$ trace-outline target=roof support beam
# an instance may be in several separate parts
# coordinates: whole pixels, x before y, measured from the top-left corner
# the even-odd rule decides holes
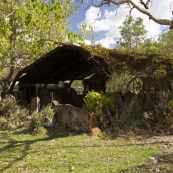
[[[56,71],[52,74],[51,74],[47,80],[47,81],[44,86],[45,87],[46,87],[48,83],[49,83],[54,76],[64,71],[70,66],[74,64],[80,60],[81,59],[77,59],[77,60],[71,63]]]
[[[72,83],[76,78],[77,77],[84,72],[90,69],[90,67],[86,68],[81,71],[73,77],[70,81],[69,85],[68,86],[70,87]]]

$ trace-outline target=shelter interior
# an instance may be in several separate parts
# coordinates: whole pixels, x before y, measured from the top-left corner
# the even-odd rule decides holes
[[[60,103],[61,104],[70,104],[77,107],[82,107],[83,103],[83,98],[89,90],[99,91],[101,90],[105,93],[105,82],[108,77],[108,68],[104,58],[96,56],[92,56],[88,51],[83,48],[79,46],[73,45],[63,44],[58,47],[44,56],[40,58],[36,61],[19,72],[13,81],[10,90],[10,94],[13,94],[18,102],[23,105],[27,105],[31,100],[33,98],[37,96],[40,98],[40,105],[45,105],[50,102],[54,104]],[[82,93],[78,94],[76,90],[71,87],[74,80],[81,80],[83,83],[83,87],[84,89]]]

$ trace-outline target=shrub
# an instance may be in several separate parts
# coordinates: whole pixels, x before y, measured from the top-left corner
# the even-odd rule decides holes
[[[94,112],[96,114],[94,115],[98,115],[102,114],[102,107],[103,103],[102,96],[100,93],[92,91],[88,92],[84,99],[84,108],[90,112],[90,113]]]
[[[96,116],[100,127],[102,130],[108,128],[108,125],[109,127],[112,111],[113,111],[115,106],[114,101],[115,101],[114,97],[115,93],[109,93],[103,94],[105,93],[100,93],[92,91],[88,92],[84,99],[84,108],[90,112],[90,117],[92,120],[94,116]],[[90,123],[92,122],[91,120]],[[111,115],[110,113],[111,111]],[[91,124],[90,125],[91,127]]]
[[[116,130],[114,131],[121,130],[126,131],[130,130],[134,130],[138,128],[147,129],[149,128],[147,122],[143,117],[143,113],[140,107],[137,102],[132,102],[128,105],[125,105],[118,103],[119,97],[117,92],[100,93],[92,91],[85,96],[84,101],[85,104],[84,107],[86,109],[90,112],[90,118],[92,118],[92,116],[97,116],[97,120],[99,120],[99,126],[100,126],[102,130],[106,130],[110,128]],[[121,111],[118,110],[121,109]]]
[[[38,113],[35,113],[35,112],[29,117],[28,118],[28,119],[26,123],[27,125],[27,130],[32,133],[37,134],[39,134],[41,128],[43,128],[45,124],[45,116],[42,112]]]
[[[51,104],[46,105],[42,110],[41,113],[45,115],[47,118],[52,119],[54,118],[55,111],[53,110]]]
[[[24,125],[27,120],[28,115],[29,115],[27,110],[24,108],[17,105],[15,101],[10,98],[7,98],[1,102],[0,111],[0,129],[3,130],[12,130],[20,128],[22,128],[26,125]]]
[[[30,132],[36,134],[46,134],[47,132],[47,130],[43,127],[45,127],[47,122],[47,118],[51,118],[53,119],[55,113],[53,109],[51,109],[51,105],[48,105],[42,109],[39,113],[34,113],[31,115],[30,115],[28,110],[16,104],[16,102],[10,98],[8,98],[2,101],[1,103],[0,110],[0,130],[8,130],[8,131],[20,129],[29,131]]]
[[[7,130],[8,122],[6,118],[4,117],[0,117],[0,130]]]
[[[28,118],[27,127],[27,129],[31,132],[35,134],[46,134],[47,132],[45,128],[45,127],[49,126],[48,122],[50,121],[48,120],[53,120],[54,118],[55,113],[54,109],[51,108],[51,104],[49,104],[43,108],[39,113],[35,113],[35,112]],[[53,125],[53,124],[51,124],[51,128]],[[53,123],[53,121],[51,122]]]
[[[119,128],[129,131],[127,130],[132,129],[139,129],[140,127],[140,129],[144,128],[143,129],[147,128],[146,123],[144,121],[143,115],[141,110],[139,106],[136,102],[131,102],[129,105],[124,107],[122,111],[122,113],[119,119],[118,120],[118,124]]]

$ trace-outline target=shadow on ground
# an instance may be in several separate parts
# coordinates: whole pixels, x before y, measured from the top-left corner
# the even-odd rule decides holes
[[[4,147],[0,147],[0,155],[2,156],[2,152],[6,151],[5,152],[7,153],[5,157],[2,157],[0,159],[0,163],[3,162],[3,167],[0,166],[0,172],[4,172],[9,168],[14,166],[16,162],[20,161],[21,160],[26,157],[29,153],[29,148],[30,150],[31,145],[37,142],[44,141],[48,141],[52,140],[56,138],[62,138],[70,136],[80,135],[81,134],[80,132],[74,133],[70,132],[72,133],[67,132],[65,133],[61,133],[59,134],[54,132],[50,133],[46,136],[39,139],[23,140],[15,140],[12,138],[10,136],[7,132],[3,132],[1,133],[0,142],[0,146],[4,145],[2,146]],[[12,155],[10,156],[10,152],[13,152],[14,155],[15,150],[20,149],[20,153],[21,155],[19,156],[15,155],[17,156]],[[21,134],[30,135],[27,133],[21,132],[17,132],[12,134]],[[9,157],[11,157],[14,160],[12,161],[8,161]]]

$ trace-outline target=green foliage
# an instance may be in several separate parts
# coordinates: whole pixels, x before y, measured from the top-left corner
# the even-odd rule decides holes
[[[95,115],[99,115],[102,114],[102,110],[103,102],[102,95],[100,93],[93,91],[89,91],[85,97],[84,100],[84,108],[90,112],[94,112]]]
[[[25,123],[27,120],[27,118],[29,115],[28,111],[26,109],[21,107],[17,105],[15,101],[10,98],[6,99],[1,102],[0,111],[0,129],[3,130],[15,130],[20,128],[24,128],[25,127]]]
[[[20,0],[16,1],[12,0],[5,1],[0,1],[0,21],[1,25],[0,30],[0,46],[1,50],[0,55],[0,81],[7,82],[7,85],[10,85],[10,83],[15,74],[22,68],[36,60],[37,58],[42,56],[59,45],[61,43],[68,39],[69,39],[69,42],[74,42],[80,38],[80,42],[82,42],[82,38],[80,34],[72,33],[69,29],[69,19],[71,15],[75,12],[76,8],[69,0],[55,1],[50,2],[43,0],[27,0],[29,1]],[[6,89],[3,85],[4,91]],[[1,86],[3,84],[0,82]]]
[[[159,53],[159,49],[158,44],[157,42],[151,39],[146,39],[142,45],[142,49],[146,50],[144,52],[148,54],[158,54]]]
[[[10,98],[3,100],[3,102],[1,102],[0,111],[0,130],[14,131],[15,130],[23,130],[28,131],[35,134],[43,134],[47,133],[45,127],[47,124],[47,118],[52,119],[53,119],[55,113],[53,109],[52,110],[51,105],[48,105],[44,108],[38,113],[35,113],[35,112],[31,115],[29,115],[29,111],[24,108],[16,104],[16,102]]]
[[[5,117],[9,117],[15,113],[15,111],[20,107],[18,106],[17,106],[15,101],[10,98],[6,99],[4,99],[0,104],[1,104],[0,109],[0,115]]]
[[[106,84],[107,90],[109,92],[123,92],[126,88],[128,84],[131,80],[133,76],[129,74],[131,73],[127,72],[129,71],[125,71],[119,74],[113,73],[112,73],[111,77],[109,79]],[[142,87],[142,80],[139,78],[135,78],[130,84],[128,88],[129,91],[138,92],[139,92]]]
[[[42,113],[43,114],[47,117],[51,119],[55,118],[54,117],[55,112],[54,111],[52,108],[51,104],[46,105],[41,111]]]
[[[49,122],[48,122],[49,120],[53,121],[54,120],[54,116],[55,114],[58,110],[56,110],[56,112],[52,108],[51,104],[49,104],[45,106],[40,112],[36,113],[35,112],[29,117],[28,118],[27,123],[26,121],[27,127],[27,131],[28,129],[31,133],[40,134],[44,134],[48,132],[46,130],[45,127],[49,126]]]
[[[71,88],[75,89],[78,95],[79,94],[83,94],[84,88],[82,80],[74,80],[72,84],[71,83]]]
[[[145,29],[143,23],[143,19],[139,17],[135,20],[132,16],[126,16],[126,17],[125,21],[124,21],[122,26],[119,27],[121,35],[122,35],[123,39],[123,40],[120,41],[120,45],[125,48],[129,52],[134,51],[132,52],[136,52],[138,47],[140,43],[142,43],[144,39],[146,36],[147,31]]]
[[[3,131],[7,130],[8,128],[8,122],[6,118],[4,117],[0,117],[0,130]]]
[[[116,92],[99,93],[97,92],[91,91],[89,92],[88,92],[84,99],[84,108],[90,112],[91,114],[90,113],[91,119],[94,116],[98,116],[97,120],[99,120],[99,124],[102,129],[103,130],[107,129],[110,121],[111,121],[111,116],[113,116],[108,113],[112,112],[116,113],[116,103],[115,98],[117,94]]]
[[[129,129],[133,130],[134,131],[136,129],[141,129],[150,130],[148,129],[147,129],[146,122],[144,122],[143,113],[139,105],[135,102],[132,102],[128,105],[123,107],[123,109],[121,115],[118,116],[120,117],[117,123],[120,128],[125,130],[129,131]]]
[[[79,36],[78,43],[83,44],[84,42],[84,38],[86,40],[90,40],[90,44],[92,44],[93,39],[94,41],[93,27],[90,25],[89,27],[86,23],[82,22],[80,25],[81,35],[81,40]]]
[[[111,109],[115,108],[115,101],[114,103],[115,99],[116,95],[117,97],[117,92],[116,91],[114,92],[110,92],[102,93],[102,99],[103,107],[107,106],[111,108]]]
[[[161,34],[158,40],[159,42],[158,46],[159,46],[160,53],[165,56],[166,56],[171,59],[173,59],[173,30],[171,30],[165,33]]]
[[[33,113],[29,118],[28,116],[28,121],[24,122],[26,123],[26,129],[30,132],[35,134],[39,134],[42,133],[43,129],[45,125],[45,114],[41,112],[42,113]]]

